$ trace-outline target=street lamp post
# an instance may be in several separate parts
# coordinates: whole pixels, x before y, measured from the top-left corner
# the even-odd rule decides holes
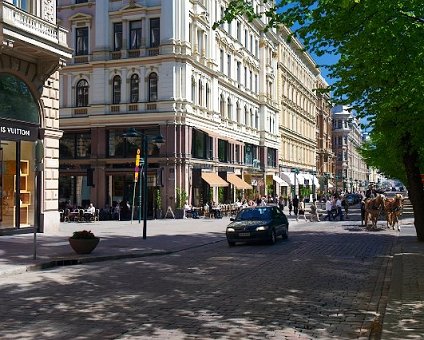
[[[297,174],[299,174],[299,170],[298,168],[294,168],[295,169],[292,169],[293,174],[294,172],[294,197],[296,194],[296,186]]]
[[[139,207],[138,211],[139,219],[139,223],[141,223],[141,211],[143,216],[143,239],[146,239],[147,227],[147,185],[148,153],[148,146],[149,142],[155,145],[159,148],[165,143],[165,141],[162,135],[156,137],[152,137],[144,134],[138,131],[134,128],[131,128],[121,135],[125,139],[141,137],[142,139],[142,143],[143,157],[141,161],[141,167],[139,167],[140,173],[141,175],[139,187]],[[142,192],[144,197],[142,206],[141,204],[142,198]],[[140,209],[143,208],[143,211]]]

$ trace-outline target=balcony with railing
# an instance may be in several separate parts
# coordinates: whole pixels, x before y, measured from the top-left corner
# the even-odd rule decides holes
[[[39,40],[41,39],[48,42],[65,47],[67,47],[66,35],[67,31],[63,28],[58,26],[39,17],[24,11],[12,4],[4,1],[0,2],[0,23],[2,26],[2,31],[3,35],[7,35],[7,31],[14,31],[27,37],[30,37],[35,40]]]

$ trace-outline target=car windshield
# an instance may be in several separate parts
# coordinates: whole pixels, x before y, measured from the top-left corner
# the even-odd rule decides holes
[[[244,209],[240,211],[236,219],[237,221],[254,220],[267,220],[271,219],[271,209],[267,208],[258,208],[254,209]]]

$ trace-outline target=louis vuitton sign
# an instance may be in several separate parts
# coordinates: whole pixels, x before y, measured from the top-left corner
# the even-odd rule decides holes
[[[21,140],[34,141],[38,139],[38,127],[27,124],[21,122],[9,121],[0,118],[0,140]]]

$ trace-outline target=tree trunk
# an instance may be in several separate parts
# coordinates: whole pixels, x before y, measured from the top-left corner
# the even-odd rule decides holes
[[[407,177],[407,182],[409,198],[411,202],[413,208],[414,216],[414,223],[417,235],[418,240],[424,242],[424,197],[423,184],[421,180],[420,174],[419,161],[419,156],[417,152],[411,148],[409,140],[405,144],[406,150],[403,159]]]

